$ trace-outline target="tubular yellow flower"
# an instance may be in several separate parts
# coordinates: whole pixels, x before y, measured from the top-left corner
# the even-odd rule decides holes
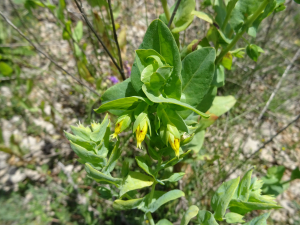
[[[123,125],[123,120],[121,121],[120,122],[116,124],[115,129],[115,131],[113,135],[112,133],[112,138],[114,138],[118,139],[118,135],[121,131],[122,123]]]
[[[138,148],[142,149],[140,148],[142,147],[141,144],[143,140],[144,140],[148,129],[148,125],[146,121],[142,129],[140,129],[140,125],[139,124],[136,130],[137,147]]]
[[[169,138],[168,140],[172,148],[175,152],[175,154],[178,158],[179,156],[180,141],[178,138],[174,138],[174,141],[172,141],[170,137]]]

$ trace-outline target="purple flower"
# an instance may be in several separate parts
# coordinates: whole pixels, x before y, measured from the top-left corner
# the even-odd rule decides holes
[[[114,84],[118,83],[119,81],[117,77],[115,76],[110,76],[108,77],[110,81]]]

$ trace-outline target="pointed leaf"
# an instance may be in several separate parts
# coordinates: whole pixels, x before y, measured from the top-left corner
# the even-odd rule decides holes
[[[110,173],[114,168],[116,164],[118,159],[120,158],[121,154],[121,148],[119,148],[119,143],[121,142],[117,141],[112,152],[111,153],[108,161],[106,166],[103,168],[103,172],[106,173]]]
[[[76,144],[71,141],[70,140],[70,144],[73,151],[77,154],[79,158],[83,159],[85,162],[89,162],[94,164],[98,164],[102,166],[105,166],[106,164],[106,159],[103,157],[96,155],[94,152],[86,150],[86,149]]]
[[[198,223],[200,223],[200,225],[218,225],[218,224],[215,219],[212,213],[208,211],[204,210],[199,210],[197,217]]]
[[[170,220],[165,219],[161,219],[163,220],[159,220],[156,224],[157,225],[172,225],[174,224],[169,221]]]
[[[167,179],[166,180],[170,182],[176,182],[183,178],[183,176],[186,174],[183,172],[179,172],[181,173],[174,173]]]
[[[185,108],[189,109],[193,111],[199,115],[205,118],[206,118],[210,117],[204,113],[199,111],[193,107],[183,102],[179,101],[175,99],[169,98],[164,98],[164,97],[160,95],[161,96],[156,96],[150,89],[149,91],[145,85],[143,85],[143,90],[146,95],[149,99],[151,101],[155,103],[166,103],[173,104],[184,107]]]
[[[195,51],[186,56],[182,62],[182,72],[181,70],[182,78],[182,92],[181,101],[186,103],[194,107],[198,105],[204,97],[208,91],[214,75],[215,66],[214,61],[215,61],[216,53],[214,48],[202,48]]]
[[[243,217],[244,216],[236,213],[230,212],[226,214],[225,217],[227,223],[241,223],[246,222],[242,219]]]
[[[159,207],[168,202],[184,196],[185,196],[184,192],[183,192],[180,190],[173,190],[164,194],[154,202],[149,205],[148,210],[148,211],[152,213],[156,211]]]
[[[113,206],[114,209],[119,210],[125,210],[134,209],[138,207],[140,205],[144,198],[140,198],[138,199],[122,200],[118,199],[114,201]]]
[[[188,225],[189,221],[194,217],[197,216],[199,209],[197,206],[193,205],[191,206],[190,206],[184,215],[181,221],[181,224],[179,225]]]
[[[109,127],[110,120],[108,119],[108,115],[107,113],[104,119],[98,129],[91,133],[90,137],[93,141],[97,142],[102,140],[103,139],[106,132],[108,125]]]
[[[215,211],[214,216],[217,220],[222,221],[225,214],[227,208],[230,202],[230,201],[234,194],[236,189],[238,186],[240,178],[239,177],[235,179],[233,179],[223,183],[217,190],[213,196],[211,202],[212,207],[214,211]]]
[[[94,151],[94,150],[96,147],[96,143],[95,143],[91,141],[87,141],[80,137],[79,136],[75,136],[65,131],[64,131],[66,138],[70,141],[71,141],[76,144],[84,148],[89,151]]]
[[[100,113],[113,109],[128,110],[134,109],[138,104],[139,103],[143,101],[145,102],[149,102],[145,98],[137,96],[133,96],[131,97],[122,98],[115,100],[103,104],[97,109],[94,110],[95,112]]]
[[[237,196],[240,200],[244,201],[248,201],[250,192],[251,177],[252,175],[253,169],[251,169],[244,175],[240,182],[239,186],[237,190]]]
[[[140,189],[146,187],[151,186],[153,183],[153,178],[150,177],[144,174],[137,172],[129,171],[128,175],[125,180],[120,191],[120,196],[122,196],[126,193],[132,190]]]
[[[266,203],[252,202],[245,202],[240,200],[234,199],[233,198],[230,202],[229,207],[231,212],[235,212],[242,215],[246,215],[245,214],[254,210],[258,210],[275,209],[282,208],[282,207],[275,204]]]
[[[265,213],[257,217],[246,223],[243,224],[245,225],[267,225],[267,218],[269,217],[270,213],[269,211],[269,213]]]
[[[102,173],[91,166],[90,164],[86,163],[85,165],[85,169],[87,173],[88,176],[98,182],[105,182],[113,184],[117,187],[119,187],[120,184],[121,186],[122,181],[123,180],[119,178],[115,178],[109,175]]]
[[[213,22],[213,17],[210,15],[201,11],[192,11],[191,15],[192,14],[205,21],[211,23],[209,24],[213,24],[214,20]]]

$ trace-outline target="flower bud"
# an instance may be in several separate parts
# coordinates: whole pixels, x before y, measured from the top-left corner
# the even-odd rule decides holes
[[[178,130],[174,125],[168,124],[167,127],[167,139],[169,143],[174,151],[176,156],[179,157],[180,140],[180,135]]]
[[[141,144],[142,142],[145,138],[148,128],[148,127],[147,120],[142,128],[141,129],[139,124],[136,130],[137,147],[138,148],[142,149],[141,148]]]
[[[116,123],[115,128],[114,134],[112,134],[112,138],[114,138],[118,139],[118,135],[123,131],[126,129],[127,129],[131,122],[131,117],[127,114],[125,115],[121,115],[123,116],[119,117]]]
[[[150,135],[151,133],[150,122],[148,118],[147,113],[143,112],[136,118],[136,120],[133,127],[133,132],[136,132],[137,146],[139,148],[143,147],[141,145],[141,144],[143,140],[144,140],[148,130],[148,125],[149,127]]]

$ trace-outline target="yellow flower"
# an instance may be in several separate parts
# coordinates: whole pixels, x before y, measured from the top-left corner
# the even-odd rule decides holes
[[[141,145],[142,141],[144,140],[148,129],[148,125],[146,121],[142,129],[140,129],[140,125],[139,124],[136,130],[136,131],[137,147],[141,149],[142,146]]]
[[[121,120],[121,121],[117,123],[115,127],[115,131],[113,135],[112,133],[112,138],[114,138],[118,139],[118,135],[121,131],[122,123],[123,125],[123,120]]]
[[[180,144],[180,140],[178,138],[174,138],[173,141],[170,136],[172,135],[170,135],[168,140],[172,148],[175,152],[175,154],[179,159],[179,152]]]

